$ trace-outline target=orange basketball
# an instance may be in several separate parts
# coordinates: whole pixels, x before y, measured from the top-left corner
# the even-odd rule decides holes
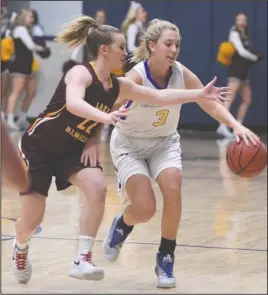
[[[250,178],[255,177],[261,173],[265,169],[267,165],[267,148],[262,141],[255,145],[251,144],[248,147],[243,140],[240,140],[239,144],[235,140],[228,145],[226,153],[226,158],[228,166],[233,173],[239,176],[244,177]]]

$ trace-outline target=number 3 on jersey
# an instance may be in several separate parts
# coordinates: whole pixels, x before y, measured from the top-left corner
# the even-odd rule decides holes
[[[158,117],[158,121],[154,122],[153,125],[154,127],[158,127],[164,125],[167,119],[169,112],[169,110],[161,110],[156,113],[156,114]]]

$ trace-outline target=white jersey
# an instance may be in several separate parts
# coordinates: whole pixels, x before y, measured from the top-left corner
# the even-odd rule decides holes
[[[125,107],[130,109],[126,122],[118,122],[116,126],[120,129],[122,133],[130,137],[145,138],[150,138],[168,136],[177,131],[181,108],[181,104],[170,106],[161,106],[148,103],[129,100],[126,104]],[[171,66],[166,88],[175,89],[185,89],[182,65],[177,61]],[[161,89],[152,78],[148,66],[147,61],[142,61],[132,68],[137,71],[141,77],[143,86],[156,89]]]

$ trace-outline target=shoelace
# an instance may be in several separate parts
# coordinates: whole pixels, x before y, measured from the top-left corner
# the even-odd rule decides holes
[[[26,266],[26,264],[28,253],[28,249],[27,249],[22,252],[17,250],[15,254],[15,259],[16,265],[18,270],[24,270]]]
[[[88,263],[93,264],[92,261],[92,254],[93,253],[89,252],[85,254],[80,254],[82,258],[82,260]]]
[[[159,258],[159,268],[160,268],[159,272],[161,276],[165,276],[169,278],[172,277],[173,277],[173,261],[170,255],[168,255],[164,257],[163,256]]]

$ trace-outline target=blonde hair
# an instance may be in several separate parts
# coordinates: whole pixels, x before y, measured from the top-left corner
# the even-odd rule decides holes
[[[135,51],[132,58],[131,57],[131,62],[133,62],[137,63],[150,57],[151,53],[149,46],[149,42],[151,41],[156,43],[161,36],[164,30],[171,30],[175,31],[179,33],[179,31],[178,27],[174,24],[164,20],[158,19],[153,19],[148,25],[148,27],[145,33],[142,38],[141,44],[140,45]]]
[[[98,50],[101,45],[108,45],[114,42],[113,34],[117,33],[121,33],[119,29],[108,25],[98,25],[94,19],[88,16],[83,15],[74,19],[70,22],[66,24],[64,28],[57,36],[55,40],[59,42],[68,44],[69,48],[73,48],[85,45],[87,45],[90,57],[92,58],[96,58],[98,54]]]
[[[142,9],[142,5],[140,3],[133,1],[131,1],[131,3],[127,13],[124,20],[123,21],[121,26],[121,30],[126,36],[129,27],[131,23],[132,24],[135,23],[136,19],[137,10]]]
[[[14,19],[14,21],[12,25],[12,29],[13,29],[18,26],[25,26],[25,18],[27,14],[27,13],[31,13],[33,12],[29,9],[22,8],[19,12]]]
[[[121,28],[122,32],[125,34],[127,34],[128,29],[130,25],[131,24],[135,23],[136,19],[136,10],[135,10],[131,8],[130,8],[125,18],[122,23]]]

